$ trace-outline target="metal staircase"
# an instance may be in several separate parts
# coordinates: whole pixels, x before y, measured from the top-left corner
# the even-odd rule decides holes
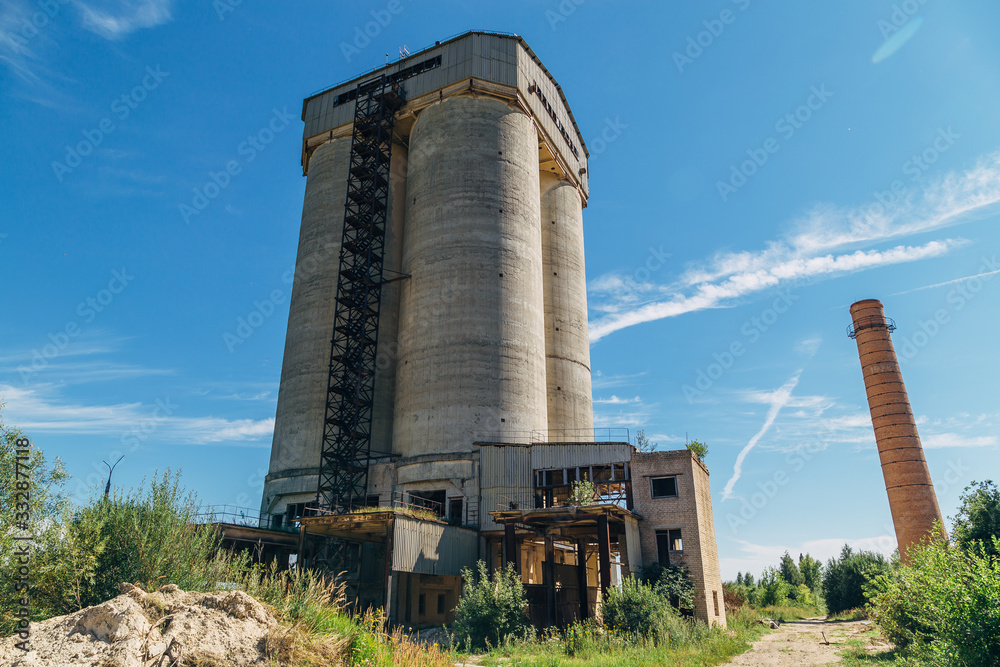
[[[396,111],[405,103],[396,77],[385,75],[359,84],[357,90],[336,299],[317,497],[319,509],[343,513],[366,502],[371,451],[371,435],[380,305],[383,280],[384,247],[388,204],[392,133]]]

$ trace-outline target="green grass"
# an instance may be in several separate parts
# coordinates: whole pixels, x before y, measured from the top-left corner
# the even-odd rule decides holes
[[[892,665],[898,667],[907,666],[916,667],[915,663],[898,656],[895,650],[883,650],[876,652],[870,652],[866,647],[871,639],[880,639],[882,635],[874,629],[846,640],[847,649],[841,653],[842,663],[846,667],[861,667],[869,665]],[[855,620],[853,619],[840,619],[844,620]]]
[[[727,630],[692,623],[687,637],[677,642],[661,644],[594,630],[568,638],[552,632],[542,639],[510,643],[491,650],[481,661],[488,667],[569,667],[616,667],[621,666],[650,667],[668,664],[680,667],[707,667],[720,664],[749,649],[753,642],[767,631],[757,622],[759,615],[751,610],[740,610],[729,615]]]
[[[863,608],[856,608],[839,612],[835,614],[831,614],[827,617],[827,621],[835,622],[836,621],[851,621],[868,620],[868,612]]]

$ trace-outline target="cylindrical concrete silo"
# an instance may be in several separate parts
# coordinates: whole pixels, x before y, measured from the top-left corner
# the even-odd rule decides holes
[[[540,198],[545,311],[545,333],[548,425],[550,442],[580,442],[593,440],[593,416],[582,211],[583,203],[579,189],[567,180],[542,171],[540,178]]]
[[[402,282],[393,448],[405,457],[470,450],[473,441],[495,437],[499,431],[526,433],[547,428],[543,287],[539,208],[538,137],[531,119],[522,111],[496,99],[461,96],[446,99],[421,111],[410,135],[403,270],[412,277]]]
[[[872,420],[900,554],[905,563],[910,548],[920,543],[933,529],[933,521],[943,522],[906,391],[890,337],[890,327],[884,315],[882,303],[874,298],[855,302],[850,309],[853,321],[851,332],[857,343]]]

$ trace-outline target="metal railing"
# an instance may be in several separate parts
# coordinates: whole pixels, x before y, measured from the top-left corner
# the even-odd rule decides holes
[[[488,431],[476,433],[475,438],[478,443],[495,444],[529,445],[534,444],[609,443],[626,443],[633,444],[632,436],[629,429],[625,427],[596,427],[591,429],[551,429],[545,430],[539,429],[518,431],[514,430]]]
[[[216,505],[203,507],[193,516],[193,521],[200,524],[219,523],[265,529],[272,529],[271,518],[269,514],[262,514],[259,510],[232,505]],[[275,528],[286,532],[295,532],[299,529],[293,525],[286,525],[282,525]]]

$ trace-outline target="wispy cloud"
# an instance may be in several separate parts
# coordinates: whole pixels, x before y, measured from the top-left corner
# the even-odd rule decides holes
[[[604,375],[600,370],[593,372],[592,381],[592,388],[596,390],[599,389],[606,389],[625,386],[634,386],[637,380],[648,373],[645,371],[639,373],[625,374],[620,374]]]
[[[59,388],[52,385],[41,385],[28,388],[0,385],[0,395],[6,403],[5,415],[9,423],[15,424],[29,434],[36,433],[80,434],[119,437],[140,431],[142,426],[154,420],[156,424],[156,440],[168,444],[192,445],[222,443],[267,447],[273,432],[274,419],[230,419],[212,416],[186,417],[176,414],[182,407],[177,405],[169,398],[164,398],[158,405],[133,402],[99,405],[64,399],[59,393]]]
[[[592,403],[599,404],[617,405],[637,403],[641,402],[641,398],[638,396],[631,398],[624,398],[613,395],[611,397],[603,399],[594,399]]]
[[[903,295],[915,292],[963,282],[995,275],[996,274],[1000,273],[1000,270],[994,270],[992,271],[984,272],[951,280],[923,286],[900,292],[895,293],[889,296],[896,296]]]
[[[792,393],[798,383],[801,371],[797,371],[781,388],[767,394],[761,394],[759,402],[765,402],[770,404],[763,426],[749,441],[739,454],[734,465],[733,474],[723,490],[722,499],[727,500],[732,496],[734,487],[742,474],[742,466],[745,458],[772,426],[780,410],[792,401]]]
[[[938,433],[926,435],[921,437],[923,447],[929,449],[963,447],[989,447],[997,445],[997,436],[966,436],[955,433]]]
[[[172,18],[171,10],[174,0],[74,0],[74,3],[80,12],[84,28],[110,40],[121,39],[140,29],[153,27],[169,22]]]
[[[732,306],[744,297],[801,281],[825,279],[858,271],[941,256],[964,242],[959,239],[938,239],[918,245],[899,245],[885,249],[860,249],[865,246],[941,229],[968,220],[1000,202],[1000,151],[987,157],[971,170],[946,174],[920,192],[911,192],[892,206],[864,205],[849,208],[818,204],[792,223],[793,232],[757,251],[722,252],[704,261],[669,284],[640,283],[626,275],[611,274],[594,279],[588,286],[593,311],[600,314],[589,326],[592,342],[627,327],[700,310]]]

